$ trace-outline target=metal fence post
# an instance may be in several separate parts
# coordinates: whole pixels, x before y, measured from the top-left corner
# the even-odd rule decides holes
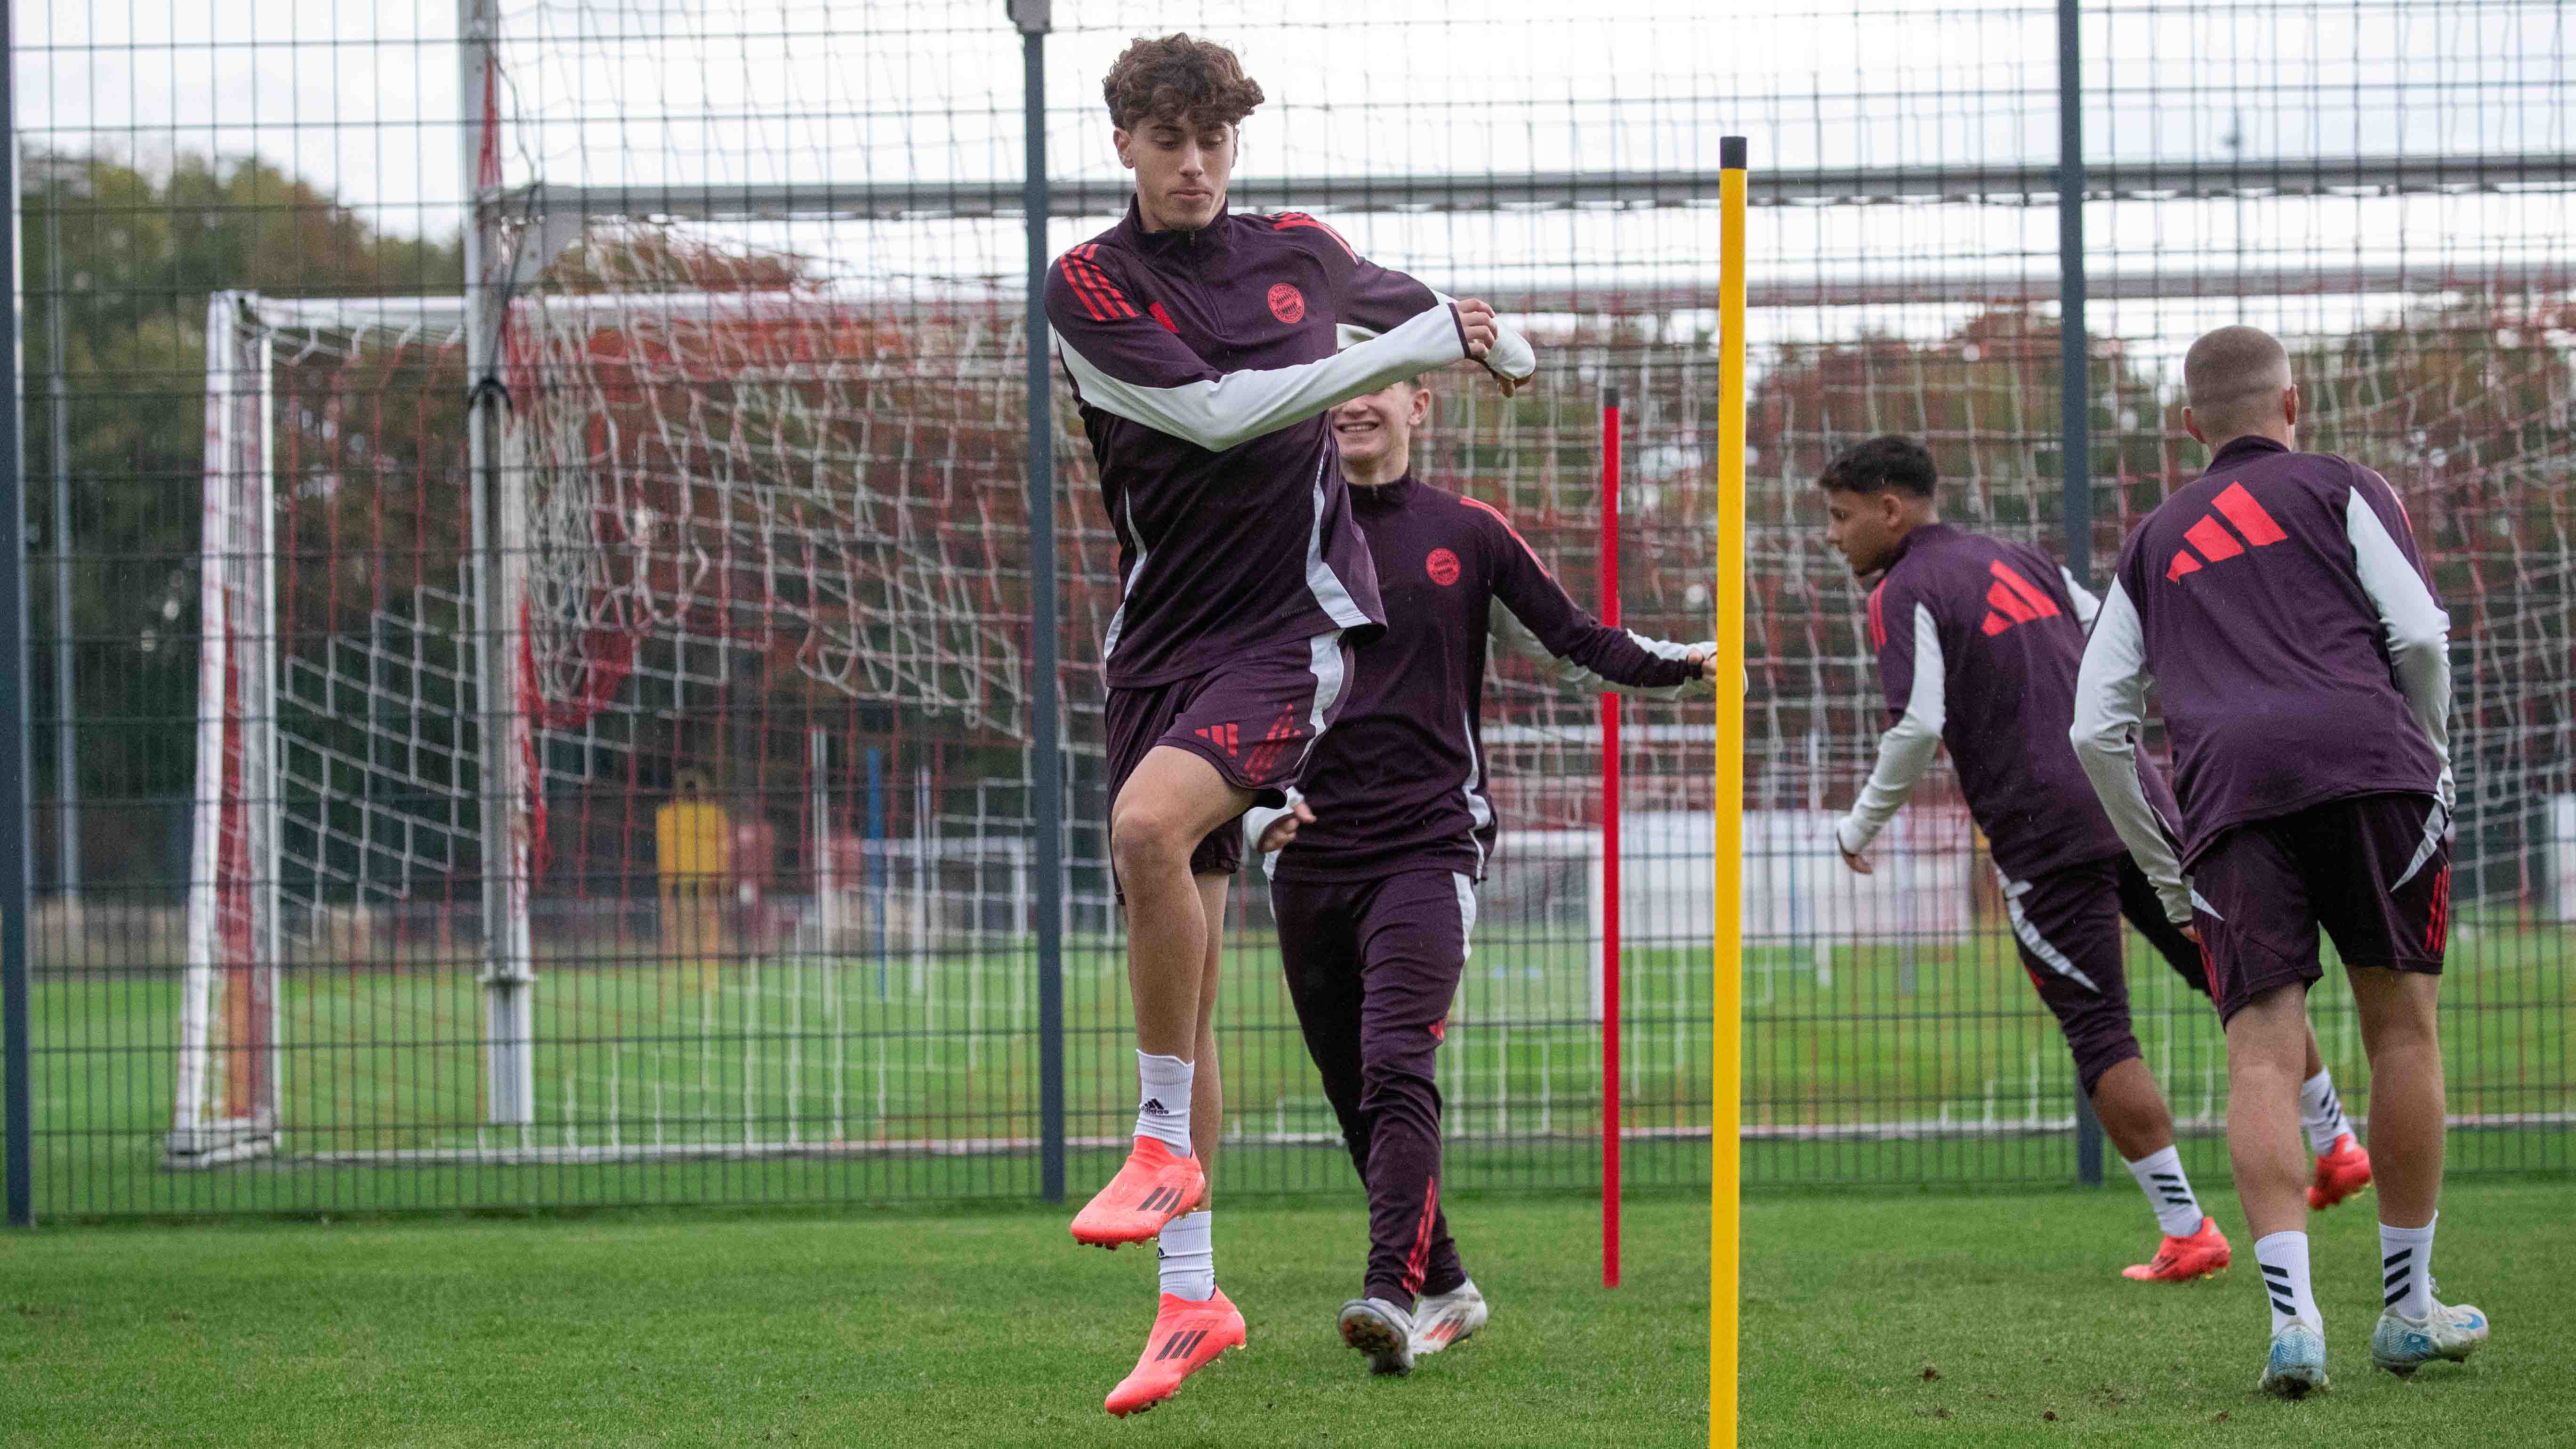
[[[1044,303],[1050,199],[1045,153],[1044,40],[1051,21],[1051,0],[1009,0],[1009,15],[1023,35],[1026,154],[1023,199],[1027,256],[1026,322],[1027,378],[1026,428],[1032,619],[1031,738],[1037,878],[1035,916],[1040,1082],[1041,1188],[1045,1201],[1061,1202],[1066,1194],[1066,1142],[1062,960],[1064,902],[1062,735],[1059,716],[1056,551],[1052,470],[1052,397]]]
[[[2082,140],[2080,49],[2080,0],[2059,0],[2058,13],[2060,131],[2059,202],[2061,269],[2061,392],[2063,448],[2062,518],[2067,567],[2079,583],[2091,587],[2091,528],[2088,349],[2083,214],[2085,179]],[[2099,1121],[2088,1098],[2078,1089],[2075,1103],[2077,1180],[2086,1186],[2103,1182],[2103,1139]]]
[[[32,1103],[30,1061],[29,899],[33,840],[28,808],[29,715],[27,685],[27,584],[25,568],[25,486],[21,433],[20,253],[18,163],[15,115],[13,6],[0,7],[0,77],[0,178],[8,198],[8,223],[0,257],[9,285],[8,305],[0,308],[0,448],[0,1098],[5,1098],[5,1216],[9,1226],[33,1225]]]

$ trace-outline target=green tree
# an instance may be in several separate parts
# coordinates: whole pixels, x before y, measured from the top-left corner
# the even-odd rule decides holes
[[[387,234],[310,183],[256,158],[226,161],[184,156],[152,171],[89,155],[34,158],[22,173],[26,428],[32,543],[40,555],[55,552],[57,532],[49,501],[55,468],[54,380],[60,376],[64,428],[60,457],[71,491],[72,611],[80,748],[85,880],[100,885],[167,885],[173,878],[194,771],[195,645],[208,294],[242,286],[281,296],[343,296],[456,290],[462,275],[457,242]],[[56,792],[51,723],[66,706],[53,696],[53,581],[40,562],[33,587],[39,801]],[[370,450],[380,467],[402,469],[440,425],[433,408],[401,438],[390,433]],[[457,391],[456,379],[394,369],[386,384],[424,398]],[[39,830],[50,835],[53,812],[42,811]]]

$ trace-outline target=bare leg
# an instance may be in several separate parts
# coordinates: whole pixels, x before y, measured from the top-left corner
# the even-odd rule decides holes
[[[1130,983],[1140,1049],[1193,1062],[1206,1018],[1199,1002],[1203,983],[1211,980],[1216,947],[1200,888],[1190,871],[1190,857],[1203,837],[1250,806],[1250,795],[1229,785],[1208,762],[1186,750],[1159,745],[1148,753],[1118,794],[1112,808],[1111,852],[1127,902]]]
[[[2175,1143],[2171,1116],[2150,1071],[2140,1058],[2130,1058],[2111,1067],[2096,1083],[2091,1098],[2106,1137],[2124,1159],[2135,1163]]]
[[[2302,1043],[2306,1033],[2305,986],[2295,983],[2265,993],[2237,1011],[2226,1027],[2229,1097],[2228,1138],[2238,1194],[2255,1238],[2306,1230],[2308,1163],[2301,1134],[2299,1096]]]
[[[1204,925],[1205,950],[1198,988],[1191,1126],[1192,1148],[1210,1183],[1200,1206],[1213,1206],[1213,1155],[1219,1143],[1224,1119],[1222,1080],[1213,1027],[1220,978],[1222,933],[1230,877],[1210,875],[1194,878]]]
[[[2438,1205],[2445,1158],[2445,1087],[2436,1011],[2439,976],[2377,968],[2348,969],[2371,1067],[2371,1151],[2377,1182],[2380,1221],[2392,1228],[2418,1228],[2432,1222]]]

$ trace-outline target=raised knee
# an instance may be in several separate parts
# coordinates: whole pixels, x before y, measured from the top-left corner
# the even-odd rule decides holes
[[[1186,828],[1175,814],[1150,807],[1141,807],[1121,812],[1112,823],[1110,844],[1113,862],[1122,876],[1166,871],[1176,863],[1186,862],[1196,842],[1187,838]]]

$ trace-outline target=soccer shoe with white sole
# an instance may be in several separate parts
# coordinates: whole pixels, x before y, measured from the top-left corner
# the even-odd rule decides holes
[[[2325,1343],[2320,1328],[2296,1318],[2273,1333],[2264,1371],[2258,1382],[2259,1390],[2294,1401],[2329,1387],[2325,1363]]]
[[[2373,1180],[2370,1158],[2351,1133],[2338,1135],[2330,1150],[2315,1157],[2315,1177],[2305,1193],[2310,1210],[2322,1211],[2348,1199]]]
[[[1071,1234],[1080,1244],[1110,1247],[1153,1240],[1172,1219],[1191,1209],[1205,1192],[1203,1164],[1193,1155],[1179,1155],[1158,1139],[1139,1136],[1117,1175],[1091,1199],[1072,1221]]]
[[[1414,1319],[1406,1310],[1386,1300],[1374,1297],[1350,1300],[1341,1308],[1338,1324],[1341,1335],[1349,1346],[1369,1356],[1371,1372],[1380,1375],[1409,1375],[1416,1359],[1413,1345]]]
[[[1435,1354],[1466,1340],[1485,1326],[1489,1315],[1487,1301],[1470,1279],[1451,1292],[1425,1296],[1419,1300],[1412,1316],[1415,1324],[1410,1346],[1415,1357]]]
[[[2187,1237],[2166,1235],[2150,1262],[2128,1266],[2122,1270],[2123,1276],[2133,1281],[2182,1282],[2208,1277],[2230,1266],[2232,1248],[2213,1218],[2204,1216],[2198,1231]]]
[[[2468,1305],[2445,1306],[2437,1302],[2423,1319],[2408,1319],[2392,1308],[2385,1311],[2372,1332],[2371,1352],[2374,1365],[2400,1377],[2411,1377],[2421,1365],[2439,1359],[2462,1361],[2489,1336],[2489,1322],[2480,1310]]]
[[[1246,1341],[1244,1319],[1221,1290],[1202,1303],[1160,1294],[1158,1313],[1146,1346],[1132,1371],[1105,1397],[1104,1408],[1113,1416],[1123,1417],[1150,1409],[1173,1396],[1184,1380],[1228,1350],[1242,1348]]]

